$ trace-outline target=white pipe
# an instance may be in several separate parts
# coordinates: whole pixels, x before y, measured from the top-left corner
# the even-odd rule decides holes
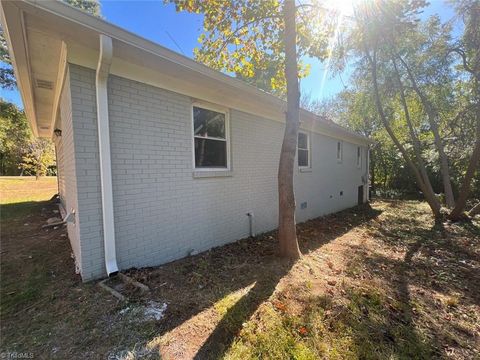
[[[106,270],[108,276],[114,275],[119,272],[116,257],[113,206],[112,178],[111,165],[108,101],[107,82],[112,60],[113,50],[112,39],[100,33],[100,52],[96,75],[96,98],[98,129],[99,147],[100,169],[102,205],[104,245]]]
[[[251,212],[249,212],[246,214],[249,218],[249,223],[250,237],[255,237],[255,230],[254,215],[253,211]]]

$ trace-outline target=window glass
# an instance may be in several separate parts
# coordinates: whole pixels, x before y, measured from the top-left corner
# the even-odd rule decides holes
[[[204,137],[225,139],[225,114],[210,110],[197,107],[193,106],[194,120],[194,135]]]
[[[195,168],[227,168],[228,157],[226,131],[226,114],[216,111],[194,106],[193,111],[194,138]]]
[[[226,141],[221,141],[209,139],[201,138],[195,138],[195,166],[198,168],[204,167],[215,168],[226,168],[227,166],[226,145]]]
[[[298,152],[298,166],[304,167],[308,167],[309,166],[308,159],[308,151],[299,149]]]
[[[308,134],[300,132],[298,134],[298,166],[301,167],[308,167],[309,165],[309,141]]]
[[[298,135],[298,148],[301,149],[308,149],[308,138],[307,134],[303,133],[300,132]]]

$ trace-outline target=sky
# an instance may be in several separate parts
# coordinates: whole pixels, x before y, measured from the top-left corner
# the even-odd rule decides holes
[[[202,15],[183,12],[177,13],[174,6],[170,4],[165,5],[162,0],[149,1],[103,0],[101,4],[101,9],[104,19],[114,24],[188,57],[193,57],[193,49],[198,46],[197,40],[202,30]],[[330,98],[345,88],[343,84],[348,85],[348,73],[331,78],[325,64],[315,59],[302,59],[311,65],[311,70],[309,76],[301,80],[301,93],[309,94],[312,99],[325,99]],[[443,0],[430,0],[430,6],[424,11],[424,17],[436,13],[444,20],[450,19],[453,15],[452,9],[446,5]],[[22,102],[18,91],[12,91],[0,90],[2,98],[12,102],[23,108]],[[342,2],[347,0],[334,0]]]

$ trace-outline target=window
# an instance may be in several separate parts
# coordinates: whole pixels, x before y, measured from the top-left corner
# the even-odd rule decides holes
[[[194,164],[196,169],[228,169],[229,162],[228,124],[227,113],[201,107],[193,105],[193,112],[194,151]]]
[[[311,166],[310,165],[310,153],[309,149],[310,147],[309,140],[309,136],[308,134],[303,132],[299,132],[298,135],[298,166],[303,168]]]
[[[340,141],[338,141],[337,144],[337,161],[341,162],[342,161],[343,153],[343,143]]]
[[[358,146],[357,149],[357,167],[360,168],[361,166],[361,160],[362,154],[361,147]]]

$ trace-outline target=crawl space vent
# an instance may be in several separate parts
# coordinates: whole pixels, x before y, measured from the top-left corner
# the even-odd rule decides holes
[[[36,79],[36,87],[39,88],[50,90],[54,89],[53,88],[53,82],[51,81],[46,80]]]

